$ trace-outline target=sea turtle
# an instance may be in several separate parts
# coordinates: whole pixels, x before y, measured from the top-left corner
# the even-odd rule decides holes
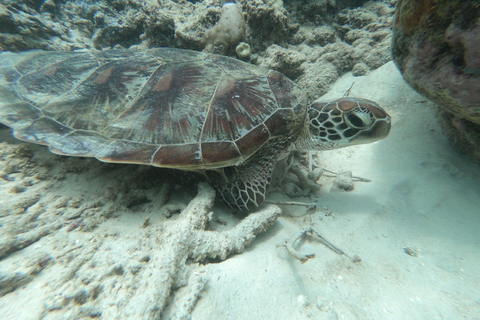
[[[306,149],[325,150],[375,141],[386,137],[390,129],[390,116],[374,102],[365,99],[343,98],[329,103],[323,102],[308,103],[301,89],[292,81],[277,71],[268,70],[225,56],[171,48],[159,48],[146,50],[133,50],[127,49],[99,51],[57,52],[36,51],[0,54],[0,122],[12,128],[14,136],[21,140],[47,145],[54,154],[93,157],[105,162],[139,164],[201,172],[215,188],[221,201],[232,208],[242,210],[252,210],[263,201],[274,165],[293,149]]]

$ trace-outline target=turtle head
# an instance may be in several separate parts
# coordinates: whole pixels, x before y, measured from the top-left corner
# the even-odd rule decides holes
[[[391,125],[391,118],[378,104],[370,100],[346,97],[332,102],[314,102],[309,105],[308,110],[308,130],[310,138],[314,148],[322,150],[327,149],[334,149],[352,145],[370,143],[384,138],[388,135]]]

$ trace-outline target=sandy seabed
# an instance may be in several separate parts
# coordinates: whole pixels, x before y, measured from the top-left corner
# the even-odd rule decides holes
[[[376,143],[320,153],[313,158],[322,166],[336,172],[352,171],[353,175],[368,178],[371,182],[355,182],[353,192],[330,192],[333,179],[325,175],[317,182],[323,186],[310,201],[317,202],[317,211],[308,213],[301,207],[283,206],[281,215],[273,206],[242,220],[216,206],[213,218],[210,212],[213,192],[205,185],[195,198],[179,189],[172,195],[164,184],[145,189],[124,207],[115,205],[118,184],[126,183],[134,168],[51,155],[42,147],[33,147],[25,152],[23,144],[9,137],[7,129],[1,130],[4,169],[0,185],[0,254],[0,312],[2,319],[150,319],[154,318],[213,319],[480,319],[480,167],[471,163],[454,149],[443,134],[434,113],[433,104],[408,87],[391,61],[365,77],[344,75],[322,99],[339,98],[355,82],[350,95],[375,100],[389,112],[393,120],[392,130],[388,138]],[[305,236],[295,245],[298,252],[316,256],[303,263],[291,256],[283,245],[302,229],[312,226],[348,255],[341,255],[330,249],[315,236]],[[276,193],[270,197],[275,200],[293,200]],[[357,255],[362,260],[353,263],[349,257]],[[11,158],[5,153],[12,151],[20,156]],[[66,169],[61,170],[49,167],[46,162]],[[22,163],[29,166],[29,170],[21,170]],[[22,156],[32,160],[22,162]]]

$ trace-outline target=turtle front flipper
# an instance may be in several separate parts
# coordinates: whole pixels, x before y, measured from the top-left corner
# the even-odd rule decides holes
[[[228,168],[236,171],[230,177],[234,178],[234,182],[229,182],[225,184],[214,184],[219,200],[225,205],[235,210],[244,211],[250,211],[256,208],[264,201],[266,194],[266,190],[270,181],[271,175],[271,169],[255,165],[247,170],[243,171],[242,170],[238,171],[232,167]],[[253,175],[254,172],[258,172],[256,176]]]
[[[292,135],[286,139],[273,139],[263,148],[244,163],[238,166],[232,166],[213,171],[207,171],[207,175],[211,183],[216,190],[218,199],[225,205],[235,210],[244,211],[251,211],[258,207],[264,200],[266,196],[267,188],[271,180],[273,170],[277,161],[288,154],[289,146],[296,135]]]

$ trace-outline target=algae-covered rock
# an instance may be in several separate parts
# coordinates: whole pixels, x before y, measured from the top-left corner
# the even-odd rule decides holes
[[[480,162],[480,1],[471,1],[399,0],[394,22],[392,47],[393,57],[405,80],[417,91],[439,105],[439,115],[445,131],[453,140],[476,161]]]
[[[213,52],[222,54],[226,53],[227,49],[236,44],[240,41],[244,34],[246,26],[241,7],[237,4],[233,3],[225,3],[222,8],[222,12],[219,20],[214,27],[206,31],[200,45],[204,46],[204,51],[213,53]]]

